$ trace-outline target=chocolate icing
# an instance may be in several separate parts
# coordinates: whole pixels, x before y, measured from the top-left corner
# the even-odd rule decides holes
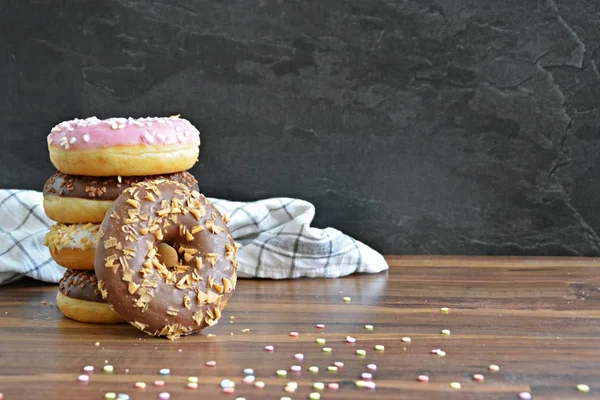
[[[235,286],[237,278],[237,247],[231,236],[226,220],[200,193],[176,182],[163,180],[136,184],[125,190],[113,204],[101,227],[102,236],[96,250],[95,267],[102,295],[122,318],[138,328],[152,335],[166,336],[172,339],[182,335],[193,333],[216,323]],[[156,250],[160,243],[167,243],[177,250],[180,258],[173,268],[166,268]]]
[[[79,198],[93,200],[113,201],[120,195],[122,191],[136,183],[156,179],[166,179],[175,181],[183,184],[193,190],[198,190],[198,183],[194,176],[187,172],[182,172],[165,175],[158,175],[139,177],[102,177],[69,175],[58,171],[48,179],[44,186],[43,191],[43,195],[54,195],[64,197]]]
[[[68,269],[59,282],[59,289],[62,294],[70,298],[88,301],[105,303],[97,284],[98,283],[97,278],[93,271],[80,271]]]

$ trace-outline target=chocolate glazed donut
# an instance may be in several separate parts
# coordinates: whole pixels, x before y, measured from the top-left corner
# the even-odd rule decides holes
[[[237,247],[231,236],[226,219],[198,192],[176,182],[164,180],[137,183],[124,191],[114,203],[101,226],[101,238],[96,249],[95,268],[99,281],[98,285],[102,295],[122,318],[144,332],[157,336],[166,336],[171,339],[197,332],[216,323],[235,287],[237,279]]]
[[[166,179],[179,182],[194,190],[198,190],[198,184],[195,178],[189,172],[182,172],[165,175],[134,177],[101,177],[68,175],[58,171],[48,179],[43,188],[44,201],[43,206],[48,217],[58,222],[67,223],[86,223],[90,222],[97,223],[101,222],[114,201],[121,193],[125,189],[138,182],[159,179]]]
[[[56,303],[60,311],[67,317],[80,322],[102,323],[109,324],[122,322],[120,316],[116,314],[111,305],[105,302],[102,297],[97,285],[97,279],[93,272],[81,271],[67,270],[59,282],[59,290],[57,294]]]

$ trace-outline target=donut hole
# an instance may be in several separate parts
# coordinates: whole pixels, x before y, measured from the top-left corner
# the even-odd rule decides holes
[[[176,266],[179,262],[179,255],[177,251],[174,246],[174,243],[172,244],[165,242],[161,242],[157,247],[157,256],[160,262],[164,264],[166,268],[172,268]]]

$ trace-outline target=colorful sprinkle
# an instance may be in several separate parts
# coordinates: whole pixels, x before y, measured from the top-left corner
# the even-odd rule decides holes
[[[223,388],[223,393],[228,394],[232,394],[234,393],[234,389],[233,387]]]
[[[485,378],[484,375],[480,374],[474,374],[473,377],[474,380],[479,382],[483,382]]]
[[[234,400],[245,400],[247,399],[242,397],[238,397]]]
[[[293,331],[289,333],[289,336],[292,337],[296,338],[300,335],[298,334],[300,333]]]
[[[243,370],[244,375],[254,375],[254,370],[251,368],[247,368]]]
[[[235,386],[235,382],[232,381],[228,379],[223,379],[220,384],[222,388],[232,388]]]
[[[370,373],[366,373],[366,372],[361,374],[361,378],[364,380],[371,380],[372,378],[372,374]]]
[[[92,372],[94,371],[94,367],[92,366],[85,366],[84,368],[83,366],[83,371],[86,372]]]
[[[142,382],[136,382],[134,386],[139,389],[145,389],[146,387],[146,383]]]
[[[112,373],[114,369],[112,365],[106,365],[103,367],[103,371],[106,373]]]
[[[381,345],[376,345],[375,348],[376,351],[380,351],[381,352],[385,350],[385,346]]]
[[[247,375],[242,379],[243,383],[250,384],[252,384],[255,380],[255,376],[251,375]]]
[[[108,400],[112,400],[116,399],[116,393],[112,392],[107,392],[106,394],[105,392],[104,398]]]
[[[209,367],[213,367],[216,366],[216,361],[214,361],[210,360],[212,361],[207,361],[205,365]]]
[[[162,400],[166,400],[170,399],[170,394],[167,392],[161,392],[163,393],[159,393],[158,398]]]
[[[188,377],[187,381],[190,383],[197,383],[199,382],[199,378],[195,376],[192,376]]]
[[[429,382],[429,376],[425,375],[419,375],[417,378],[418,381],[423,382]]]
[[[322,347],[322,352],[326,353],[330,353],[332,352],[332,348],[328,347],[324,347],[323,349]]]
[[[293,400],[289,397],[285,396],[283,397],[281,397],[280,400]]]
[[[273,352],[274,350],[274,346],[270,345],[264,347],[265,351],[269,352]]]
[[[441,309],[440,307],[440,312],[443,313],[449,313],[449,308],[447,307],[442,307]]]
[[[89,376],[87,375],[81,375],[78,377],[78,381],[83,383],[87,383],[89,380]]]
[[[301,372],[302,367],[298,365],[294,365],[290,367],[290,370],[293,372]]]
[[[117,395],[117,399],[120,400],[130,400],[130,396],[126,394],[122,393],[120,393]]]
[[[351,297],[346,297],[348,296],[342,298],[343,302],[348,303],[352,302],[351,301]]]
[[[344,367],[344,363],[339,361],[335,361],[337,362],[334,362],[334,366],[339,367],[337,368],[342,368]]]
[[[294,355],[294,358],[298,360],[302,360],[304,359],[304,355],[300,353],[298,353]]]
[[[584,384],[578,384],[576,387],[576,389],[580,392],[585,393],[589,393],[590,389],[590,387],[588,385]]]
[[[257,388],[261,389],[265,387],[265,383],[262,381],[258,381],[254,383],[254,386]]]
[[[169,375],[170,373],[170,369],[166,368],[164,368],[159,370],[159,374],[164,375]]]
[[[165,385],[165,382],[163,381],[158,380],[153,382],[154,386],[158,386],[160,387]]]
[[[287,371],[285,370],[277,370],[276,373],[277,376],[280,377],[286,377],[287,375]]]
[[[494,371],[499,371],[499,369],[500,369],[498,365],[495,365],[493,364],[488,366],[489,370]]]
[[[365,382],[365,388],[373,390],[376,388],[376,384],[374,382],[370,381],[369,382]]]
[[[318,400],[322,397],[321,396],[319,393],[315,392],[309,394],[309,399],[312,400]]]
[[[367,367],[367,369],[372,370],[370,371],[374,371],[377,370],[377,366],[374,364],[368,364]]]
[[[334,382],[332,382],[327,385],[329,389],[334,390],[338,390],[339,388],[339,384]]]
[[[313,383],[313,389],[321,391],[324,390],[325,386],[325,384],[321,382],[317,382]]]
[[[334,366],[328,366],[327,368],[329,372],[336,372],[338,371],[338,367]]]
[[[319,372],[319,368],[316,366],[313,366],[309,367],[309,372],[313,373],[317,373]]]
[[[316,341],[317,344],[324,345],[326,342],[327,341],[323,338],[317,338]]]
[[[367,330],[372,331],[374,328],[374,326],[372,325],[366,325],[363,327]]]
[[[449,336],[451,334],[450,330],[446,329],[443,329],[440,333],[443,335]]]
[[[412,339],[409,337],[404,337],[400,340],[402,340],[402,342],[409,343],[411,343]]]
[[[356,339],[354,337],[350,336],[346,336],[346,342],[351,343],[355,343],[356,341]]]
[[[528,392],[523,392],[519,393],[519,398],[522,400],[531,400],[532,398],[531,394]]]
[[[287,387],[290,391],[294,391],[297,390],[298,386],[298,384],[297,383],[292,381],[293,382],[288,382],[286,385],[286,389]]]
[[[318,329],[324,329],[325,327],[325,325],[323,324],[317,324],[315,327]]]
[[[100,342],[94,342],[96,343],[93,345],[98,346],[100,345]]]
[[[366,382],[362,380],[358,380],[360,381],[356,381],[356,383],[355,383],[358,388],[365,388],[366,386]]]
[[[461,384],[458,382],[452,382],[449,384],[450,388],[455,389],[461,389]]]
[[[366,351],[362,349],[358,349],[357,351],[356,349],[356,354],[360,356],[364,356],[366,355]]]

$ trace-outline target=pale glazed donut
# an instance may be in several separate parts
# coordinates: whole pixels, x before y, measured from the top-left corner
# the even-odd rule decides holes
[[[97,286],[97,279],[93,272],[68,270],[59,282],[59,290],[57,294],[57,306],[62,313],[69,318],[82,322],[101,323],[118,323],[123,321],[115,312],[111,305],[104,301]]]
[[[44,241],[44,245],[48,247],[53,258],[58,264],[66,268],[81,270],[94,270],[95,248],[98,242],[100,234],[99,228],[100,224],[59,224],[52,225],[50,230],[46,235]]]
[[[69,175],[57,172],[48,179],[43,189],[44,200],[43,204],[46,215],[57,222],[74,224],[79,223],[100,223],[111,206],[113,202],[123,190],[137,182],[155,179],[168,179],[183,183],[193,190],[198,190],[198,184],[195,178],[188,172],[183,172],[165,175],[137,177],[100,177]]]
[[[93,117],[62,122],[53,128],[47,139],[51,161],[58,170],[66,174],[97,176],[139,176],[165,174],[184,171],[192,167],[198,159],[200,141],[199,132],[189,121],[174,116],[167,118],[112,118],[103,120]]]
[[[230,233],[226,219],[201,194],[173,181],[159,180],[139,183],[125,190],[114,203],[101,225],[101,238],[96,250],[95,270],[99,281],[98,286],[103,296],[123,319],[149,335],[166,336],[171,339],[197,332],[216,323],[235,287],[237,279],[237,247]]]

